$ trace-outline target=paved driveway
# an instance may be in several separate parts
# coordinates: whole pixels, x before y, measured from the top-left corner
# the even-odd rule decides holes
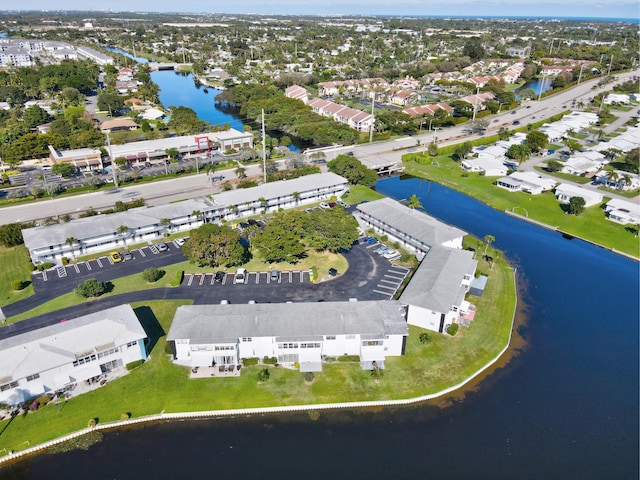
[[[349,264],[348,270],[333,277],[328,277],[319,283],[310,283],[308,272],[299,270],[282,271],[280,281],[271,281],[268,272],[248,272],[245,284],[234,284],[232,274],[226,274],[222,282],[213,282],[213,272],[204,274],[187,274],[179,287],[154,289],[135,292],[127,292],[49,313],[0,328],[0,339],[22,333],[125,303],[163,299],[192,299],[195,304],[216,304],[225,299],[233,304],[250,302],[267,303],[333,301],[345,301],[351,298],[362,300],[386,300],[391,298],[410,270],[393,264],[377,254],[368,246],[359,241],[347,252],[343,253]],[[179,247],[171,243],[168,252],[153,254],[145,247],[146,256],[142,256],[140,251],[133,251],[135,259],[112,265],[105,256],[98,260],[90,261],[91,270],[86,266],[66,266],[66,276],[59,276],[56,270],[49,271],[46,282],[41,274],[34,276],[36,295],[2,308],[4,315],[8,317],[27,311],[45,302],[70,291],[87,278],[94,278],[104,281],[143,271],[152,266],[159,267],[185,260]]]

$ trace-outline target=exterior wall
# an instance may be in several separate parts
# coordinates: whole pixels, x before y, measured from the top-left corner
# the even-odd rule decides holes
[[[127,363],[142,359],[146,359],[147,355],[143,340],[127,345],[121,345],[116,349],[95,353],[95,359],[82,365],[74,366],[73,362],[51,369],[44,369],[39,372],[35,372],[30,377],[18,379],[11,383],[16,386],[0,391],[0,402],[12,405],[49,393],[63,389],[67,386],[79,383],[102,374],[101,366],[111,362],[118,362],[117,368],[124,368]]]
[[[408,305],[407,319],[408,325],[412,325],[437,332],[440,332],[441,316],[441,312],[436,312],[412,305]]]

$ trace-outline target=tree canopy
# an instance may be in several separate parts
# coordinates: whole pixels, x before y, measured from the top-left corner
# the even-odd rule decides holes
[[[351,155],[338,155],[335,159],[328,162],[327,166],[330,171],[339,175],[347,179],[350,184],[356,184],[368,186],[376,185],[377,180],[377,176],[376,172],[367,168],[356,158]]]
[[[544,133],[537,130],[533,130],[527,134],[525,142],[527,146],[528,145],[532,152],[537,152],[546,148],[548,144],[548,136]]]
[[[192,231],[190,237],[189,241],[184,244],[183,249],[184,255],[188,257],[191,262],[196,263],[200,266],[207,266],[216,267],[223,266],[228,267],[241,264],[246,260],[247,251],[245,247],[241,244],[238,232],[226,226],[222,226],[208,223]]]

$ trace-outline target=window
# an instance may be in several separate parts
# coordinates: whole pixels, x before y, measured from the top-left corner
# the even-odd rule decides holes
[[[126,344],[127,348],[130,348],[138,345],[138,342],[136,341],[131,341],[133,342],[129,342]]]
[[[252,342],[252,338],[250,337],[243,337],[242,340],[242,342]]]
[[[278,345],[278,347],[281,349],[291,349],[298,348],[298,344],[296,343],[283,343]]]
[[[9,389],[18,387],[18,383],[19,382],[15,381],[0,386],[0,391],[5,391]]]
[[[235,346],[215,346],[215,351],[231,351],[235,350]]]
[[[41,377],[40,376],[37,372],[36,374],[31,375],[26,377],[27,382],[30,382],[35,380]]]
[[[369,341],[364,341],[362,342],[362,346],[379,346],[383,344],[383,341],[381,340],[367,340]]]
[[[334,335],[330,335],[332,336],[325,336],[325,340],[335,340],[336,338],[336,336]]]
[[[117,348],[112,348],[98,353],[97,356],[97,358],[102,358],[113,354],[119,352],[119,348],[115,347]]]
[[[84,357],[79,358],[73,362],[73,366],[76,367],[92,361],[95,361],[97,357],[96,354],[92,354]]]
[[[300,344],[300,348],[320,348],[320,343],[318,342],[312,342],[310,343],[302,343]]]

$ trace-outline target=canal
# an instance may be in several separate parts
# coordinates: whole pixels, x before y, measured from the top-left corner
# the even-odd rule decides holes
[[[404,408],[358,411],[323,412],[313,421],[308,414],[270,415],[245,418],[219,419],[149,425],[106,433],[104,441],[84,451],[32,458],[0,470],[1,478],[116,479],[214,477],[219,479],[286,478],[301,476],[310,479],[342,478],[393,479],[439,478],[498,479],[638,479],[638,396],[639,278],[638,263],[579,240],[567,240],[558,234],[510,217],[460,193],[420,179],[396,177],[378,181],[377,191],[401,201],[416,193],[427,213],[481,238],[490,233],[518,272],[523,320],[515,333],[518,347],[509,363],[486,376],[476,388],[442,401]]]

